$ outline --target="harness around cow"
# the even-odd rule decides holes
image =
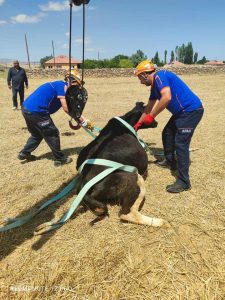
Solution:
[[[53,203],[61,199],[67,195],[75,186],[80,175],[85,165],[89,164],[96,165],[102,165],[108,168],[99,174],[86,183],[82,189],[74,200],[70,208],[67,212],[57,223],[47,222],[41,225],[36,228],[35,234],[41,234],[58,228],[62,226],[71,216],[77,208],[88,191],[88,190],[98,182],[110,174],[117,170],[121,170],[121,171],[138,173],[137,167],[126,165],[124,165],[117,162],[104,159],[88,159],[81,165],[78,171],[78,175],[58,194],[50,199],[39,208],[38,210],[20,218],[8,218],[4,219],[2,223],[7,224],[0,228],[0,232],[4,232],[6,231],[23,225],[45,208],[49,206]],[[125,121],[118,117],[114,117],[130,130],[138,140],[142,146],[146,149],[146,144],[138,138],[137,134],[133,128]]]

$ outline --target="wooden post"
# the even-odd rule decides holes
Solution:
[[[55,57],[54,46],[53,39],[52,41],[52,48],[53,52],[54,64],[54,70],[56,68],[55,63]]]

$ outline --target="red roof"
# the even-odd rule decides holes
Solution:
[[[214,65],[221,66],[225,65],[223,62],[224,61],[211,60],[213,61],[210,61],[204,64],[207,65]]]
[[[55,58],[55,63],[58,64],[69,64],[69,57],[68,57],[64,55],[60,55],[56,57]],[[71,59],[71,63],[74,64],[81,64],[81,61],[76,60],[72,58]],[[51,59],[45,62],[45,64],[54,64],[54,58]]]

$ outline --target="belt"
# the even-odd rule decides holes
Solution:
[[[31,115],[33,115],[46,116],[51,115],[49,113],[35,112],[31,112],[26,109],[27,108],[22,107],[22,111],[24,114]]]

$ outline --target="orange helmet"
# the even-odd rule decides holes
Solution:
[[[151,72],[156,70],[156,68],[154,64],[149,60],[145,60],[141,62],[137,65],[135,72],[134,70],[134,74],[137,76],[142,73],[147,72]]]
[[[81,85],[81,77],[78,71],[76,70],[71,70],[71,72],[69,71],[66,73],[65,78],[64,80],[68,82],[69,80],[71,83],[75,81],[76,82]]]

